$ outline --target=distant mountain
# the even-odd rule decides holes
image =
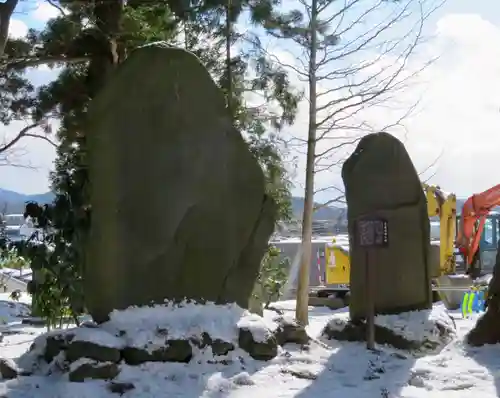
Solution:
[[[36,202],[40,204],[45,204],[50,203],[54,200],[55,196],[52,192],[47,192],[47,193],[28,195],[27,194],[28,201],[31,201]]]
[[[346,208],[331,206],[327,206],[319,209],[315,212],[313,216],[313,220],[336,220],[340,219],[345,220],[346,218]],[[302,218],[304,202],[304,198],[298,197],[292,197],[291,201],[292,203],[292,210],[295,218],[300,219]],[[315,205],[318,206],[317,202]]]
[[[32,201],[44,204],[52,202],[54,195],[51,191],[46,193],[29,195],[3,189],[0,188],[0,212],[13,213],[24,213],[25,204]]]
[[[54,198],[54,194],[50,192],[29,195],[3,189],[0,188],[0,212],[15,213],[23,213],[26,202],[33,201],[42,204],[51,203]],[[347,210],[345,207],[327,206],[321,208],[314,213],[313,220],[345,220],[347,215]],[[293,215],[298,219],[302,218],[304,199],[300,197],[291,197]],[[457,213],[460,214],[466,199],[462,198],[457,198]],[[494,208],[498,211],[500,208]]]
[[[347,209],[344,207],[327,206],[316,211],[313,217],[314,220],[346,220],[347,216]],[[302,218],[303,207],[304,203],[304,199],[300,197],[292,197],[292,207],[294,216],[298,219]],[[457,210],[457,214],[461,214],[462,208],[467,198],[457,198],[456,206]],[[496,207],[492,210],[500,211],[500,207]]]

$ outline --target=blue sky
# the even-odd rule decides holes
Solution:
[[[43,141],[34,139],[26,139],[20,143],[13,154],[9,155],[10,159],[24,167],[13,167],[3,166],[0,175],[0,187],[24,193],[36,193],[48,191],[49,182],[48,177],[55,157],[55,151],[53,147]],[[12,17],[9,34],[15,37],[23,36],[29,28],[43,28],[47,20],[55,16],[57,11],[47,3],[30,0],[20,2]],[[29,72],[29,77],[35,85],[40,85],[54,79],[55,73],[47,68],[40,68]],[[24,127],[25,123],[14,123],[3,127],[2,139],[7,139]]]
[[[468,0],[449,0],[426,21],[425,33],[433,37],[426,45],[419,56],[412,60],[409,68],[417,69],[430,57],[441,56],[439,60],[426,69],[413,85],[397,97],[408,104],[420,99],[419,110],[405,121],[404,132],[394,131],[395,135],[403,139],[418,170],[423,171],[440,158],[423,176],[440,185],[445,191],[453,191],[462,197],[481,191],[500,182],[496,172],[498,154],[500,147],[500,3],[496,0],[483,0],[476,2]],[[0,177],[0,187],[26,193],[46,192],[49,184],[47,177],[55,155],[53,148],[41,141],[35,140],[26,140],[17,154],[17,161],[33,167],[26,168],[3,167]],[[40,27],[58,12],[46,3],[23,2],[14,16],[10,34],[22,35],[26,27]],[[383,111],[367,112],[364,117],[377,125],[398,116],[394,110],[388,109]],[[341,186],[338,170],[328,174],[318,176],[317,187],[332,185]],[[53,78],[54,72],[43,68],[29,73],[34,82],[41,84]],[[287,132],[296,136],[304,133],[305,114],[301,113],[296,125]],[[7,136],[14,134],[22,125],[3,127]],[[297,176],[301,175],[303,162],[299,153]],[[335,194],[326,192],[318,196],[319,200],[328,199]],[[294,193],[301,194],[300,178],[297,177],[297,186]],[[275,48],[276,57],[285,56],[282,49]]]

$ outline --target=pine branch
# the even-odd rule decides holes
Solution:
[[[54,56],[42,56],[38,57],[30,57],[14,59],[7,59],[0,63],[0,68],[7,69],[22,69],[32,67],[37,67],[43,65],[54,63],[72,63],[85,62],[89,60],[89,57],[78,57]]]

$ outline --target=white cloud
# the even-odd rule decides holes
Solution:
[[[49,187],[49,173],[53,168],[53,161],[55,157],[55,148],[44,140],[37,138],[31,138],[29,137],[22,140],[8,156],[6,160],[3,155],[0,155],[0,187],[7,189],[25,193],[42,193],[47,191]],[[22,122],[16,122],[2,128],[2,140],[7,141],[18,133],[26,124]],[[5,166],[6,162],[12,163],[18,166]]]
[[[28,32],[28,28],[26,24],[22,21],[17,19],[11,19],[9,27],[9,37],[13,38],[15,39],[24,37],[27,33]]]
[[[408,131],[408,148],[416,163],[422,168],[443,150],[443,154],[432,182],[439,183],[446,191],[454,191],[463,196],[482,191],[500,182],[496,172],[496,158],[500,144],[500,28],[477,15],[471,14],[456,14],[442,17],[437,24],[437,39],[433,46],[434,55],[442,55],[441,59],[424,71],[420,77],[424,87],[420,90],[406,92],[405,96],[410,99],[421,95],[420,111],[411,117],[406,123]],[[482,44],[488,36],[488,46]]]
[[[419,101],[418,107],[404,122],[404,127],[388,130],[404,142],[418,170],[423,171],[439,157],[438,163],[424,174],[423,178],[431,177],[430,181],[439,185],[447,191],[455,192],[460,196],[467,196],[484,190],[500,182],[497,172],[497,158],[500,151],[500,27],[475,14],[449,14],[441,17],[434,26],[428,26],[436,35],[419,57],[412,60],[408,66],[409,70],[419,70],[430,58],[440,56],[438,60],[423,70],[412,82],[384,107],[365,109],[357,115],[357,120],[362,120],[380,128],[399,119],[406,109]],[[340,165],[331,172],[317,175],[316,186],[320,188],[332,185],[341,186]],[[298,123],[293,129],[294,134],[304,135],[307,130],[307,113],[304,104]],[[334,191],[317,198],[323,200],[336,196]],[[299,160],[299,168],[304,168],[304,156]],[[323,143],[323,147],[335,144],[331,141]],[[299,186],[295,194],[303,194]]]
[[[60,11],[49,3],[45,1],[37,2],[35,10],[31,14],[33,18],[41,22],[45,22],[60,15]]]

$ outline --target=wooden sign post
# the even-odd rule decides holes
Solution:
[[[389,246],[388,231],[388,220],[377,217],[362,217],[356,221],[356,243],[364,252],[365,262],[366,316],[366,333],[367,349],[373,350],[375,347],[375,297],[375,281],[376,271],[374,268],[374,264],[370,264],[371,256],[372,251],[382,248],[386,248]]]

